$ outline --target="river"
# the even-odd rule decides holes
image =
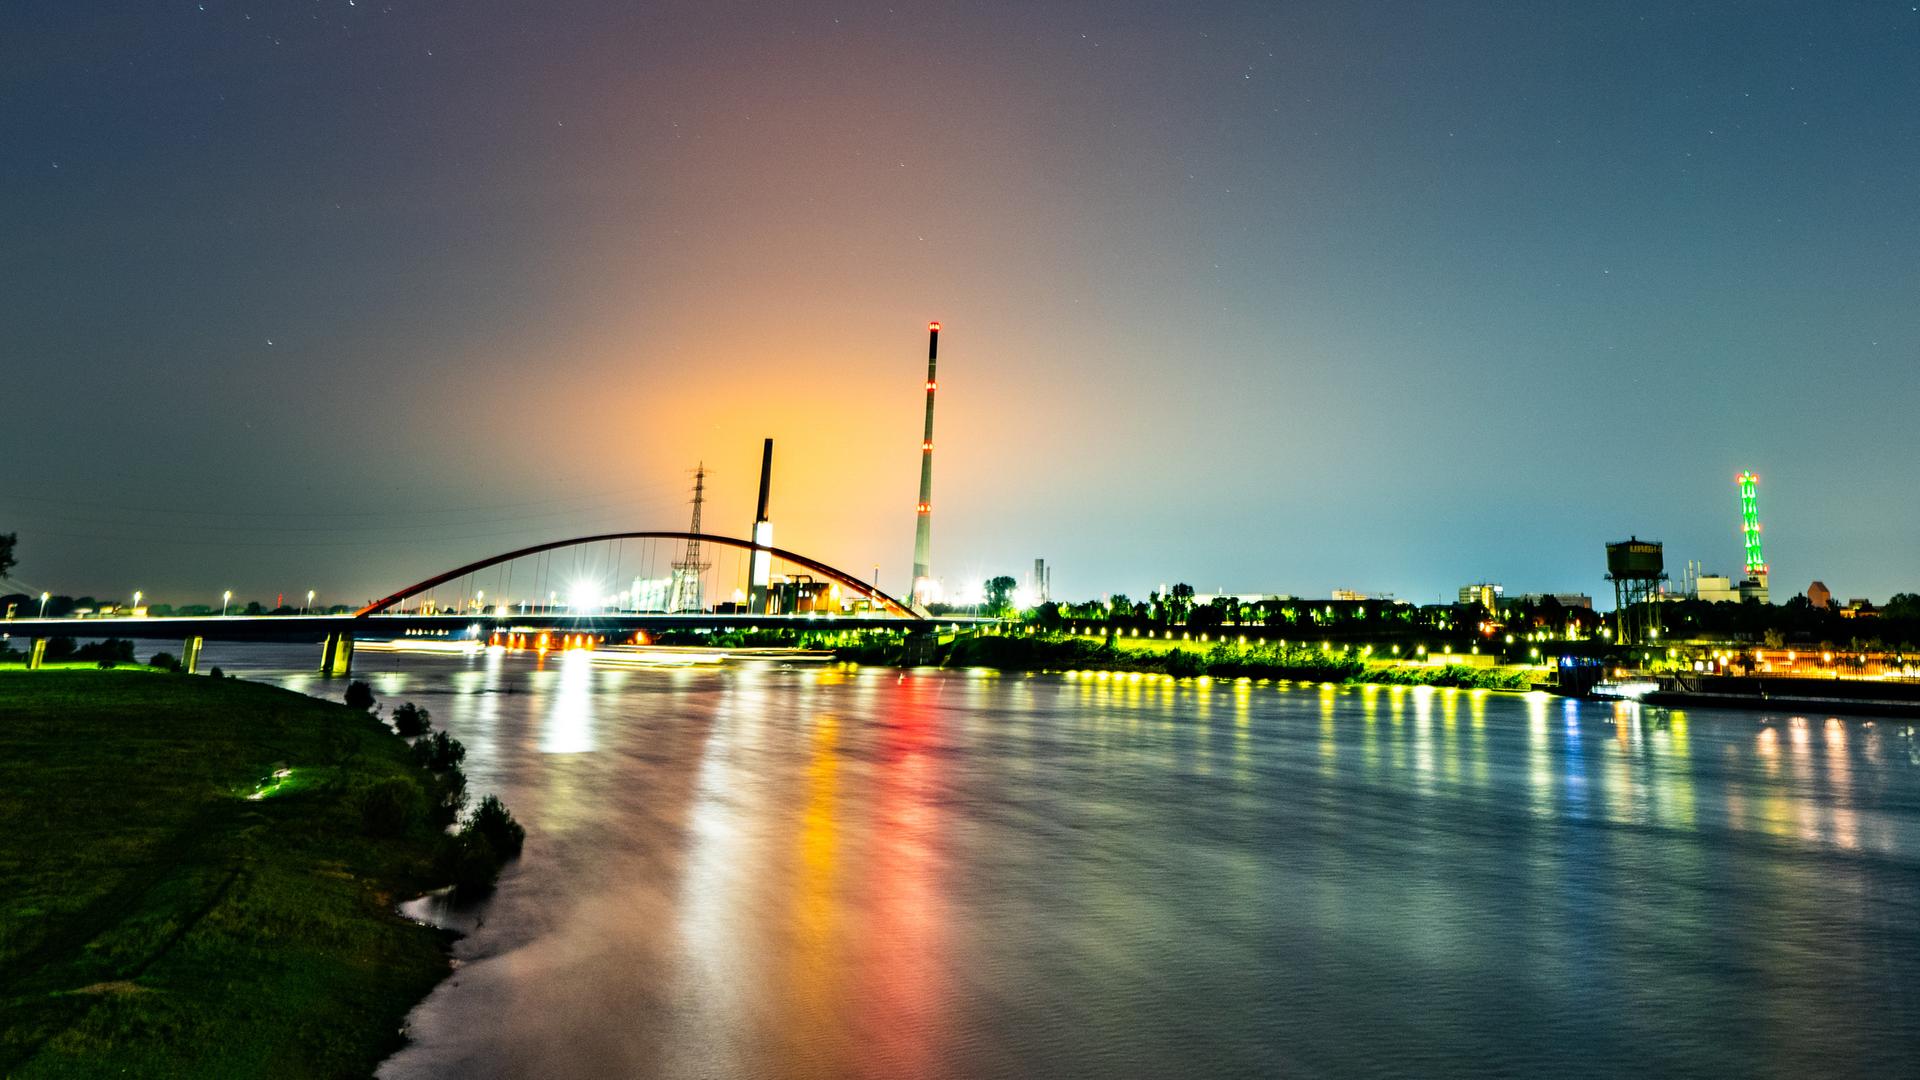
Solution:
[[[529,830],[526,850],[485,905],[446,916],[463,931],[456,972],[409,1018],[413,1043],[382,1067],[381,1077],[593,1077],[1750,1076],[1914,1075],[1920,1064],[1920,751],[1907,723],[1724,710],[1674,710],[1481,692],[750,664],[642,671],[596,663],[585,654],[437,656],[362,651],[354,663],[385,705],[414,700],[466,744],[473,790],[499,793]],[[336,698],[342,687],[307,673],[312,650],[210,645],[201,664]]]

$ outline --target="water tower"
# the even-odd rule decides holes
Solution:
[[[1643,541],[1631,536],[1627,541],[1607,543],[1608,580],[1614,584],[1616,600],[1616,641],[1623,645],[1642,644],[1656,637],[1657,623],[1653,607],[1660,593],[1660,583],[1667,579],[1664,569],[1663,546],[1659,541]]]

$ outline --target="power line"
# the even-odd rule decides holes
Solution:
[[[218,518],[355,518],[484,513],[591,500],[626,498],[642,492],[650,492],[677,485],[675,481],[660,481],[635,486],[502,504],[431,508],[405,508],[393,510],[344,511],[207,509],[194,507],[168,506],[162,507],[137,505],[113,498],[81,499],[36,495],[19,492],[0,492],[0,499],[81,508],[100,508],[125,512]]]

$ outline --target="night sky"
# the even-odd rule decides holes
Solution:
[[[692,466],[711,467],[710,531],[747,532],[761,436],[774,436],[776,540],[904,591],[911,552],[926,320],[944,322],[935,486],[934,565],[951,584],[1052,561],[1056,592],[1081,597],[1187,580],[1199,588],[1323,595],[1336,586],[1430,602],[1469,581],[1601,594],[1604,540],[1663,538],[1669,565],[1738,572],[1736,472],[1757,471],[1776,601],[1820,578],[1845,597],[1920,587],[1920,502],[1911,493],[1920,370],[1920,11],[1911,3],[1470,2],[846,4],[149,0],[133,3],[15,0],[0,10],[0,458],[0,530],[20,533],[20,585],[191,602],[305,591],[356,601],[473,557],[544,539],[611,528],[684,528]]]

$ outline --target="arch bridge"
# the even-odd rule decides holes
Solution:
[[[906,604],[879,589],[827,564],[789,550],[717,534],[676,531],[625,531],[592,535],[537,544],[472,562],[426,579],[366,606],[356,613],[355,618],[379,614],[390,610],[409,599],[461,578],[523,558],[565,548],[632,540],[660,540],[694,542],[753,553],[762,553],[805,568],[866,597],[888,615],[908,619],[922,618]]]
[[[322,674],[343,675],[350,671],[354,640],[381,637],[481,635],[511,628],[587,629],[612,634],[679,629],[758,629],[773,628],[921,630],[932,627],[931,617],[875,586],[829,564],[791,550],[713,533],[659,530],[638,530],[594,534],[531,545],[470,562],[411,584],[348,615],[121,617],[98,619],[17,619],[5,624],[10,636],[34,640],[30,657],[37,657],[51,637],[171,639],[185,641],[182,660],[191,671],[203,640],[254,641],[321,641],[323,649]],[[783,561],[868,602],[867,610],[844,615],[836,611],[787,613],[749,610],[747,605],[701,605],[698,611],[580,609],[576,605],[545,603],[487,606],[462,599],[456,608],[441,609],[430,602],[413,611],[405,610],[409,601],[432,596],[437,588],[527,558],[565,549],[630,541],[688,543]],[[996,619],[941,617],[941,624],[998,623]]]

